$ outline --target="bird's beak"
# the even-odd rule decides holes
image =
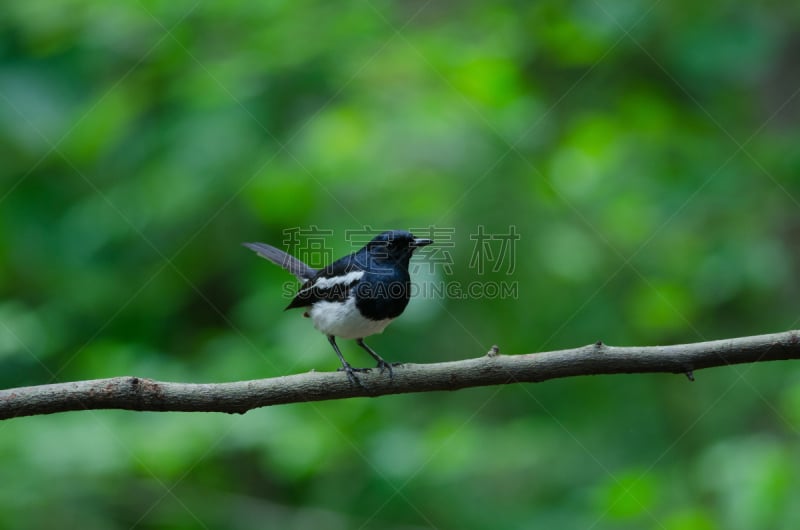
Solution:
[[[429,245],[433,243],[433,240],[429,239],[419,238],[415,238],[417,239],[414,239],[410,246],[413,248],[417,248],[422,247]]]

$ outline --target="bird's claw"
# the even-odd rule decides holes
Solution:
[[[386,370],[388,370],[390,379],[393,379],[393,372],[391,364],[382,360],[380,361],[379,361],[377,365],[377,369],[379,369],[379,373],[382,375]]]
[[[364,372],[368,369],[352,368],[349,364],[345,364],[344,366],[339,368],[337,371],[344,371],[350,383],[361,387],[365,388],[363,384],[360,380],[356,375],[356,372]]]
[[[383,360],[380,360],[375,368],[354,368],[348,364],[337,369],[336,371],[345,372],[350,382],[359,386],[365,387],[355,373],[369,373],[375,369],[379,370],[379,374],[383,375],[384,372],[388,371],[390,379],[393,379],[393,367],[403,366],[403,363],[395,362],[390,363]]]
[[[402,363],[396,362],[391,363],[384,361],[382,358],[378,363],[376,367],[381,375],[388,370],[390,379],[393,379],[393,367],[402,366]]]

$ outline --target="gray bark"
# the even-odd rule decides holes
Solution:
[[[500,355],[495,348],[483,357],[459,361],[427,364],[406,364],[395,368],[393,378],[374,370],[359,374],[360,385],[351,384],[343,372],[313,372],[267,379],[210,384],[172,383],[131,376],[15,388],[0,391],[0,419],[91,409],[120,409],[144,411],[186,411],[240,413],[256,408],[270,405],[405,393],[437,391],[522,382],[535,383],[557,378],[588,375],[632,373],[667,373],[686,374],[691,381],[695,370],[719,366],[800,358],[800,330],[781,333],[679,345],[643,347],[612,347],[600,342],[579,348],[522,355]]]

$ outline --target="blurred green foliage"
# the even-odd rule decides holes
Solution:
[[[508,354],[582,345],[599,339],[621,345],[685,342],[786,330],[798,326],[800,207],[799,6],[794,2],[649,2],[597,1],[485,2],[261,2],[30,0],[3,4],[0,28],[0,385],[7,387],[129,374],[167,380],[220,382],[337,368],[327,342],[297,312],[283,313],[286,275],[238,245],[249,239],[281,244],[284,228],[317,225],[334,231],[335,256],[349,251],[344,231],[366,225],[378,228],[442,227],[453,229],[452,272],[440,281],[518,281],[518,298],[420,299],[372,345],[391,361],[428,362],[479,356],[495,342]],[[446,393],[282,406],[238,416],[100,411],[21,419],[0,423],[0,528],[464,528],[790,529],[800,520],[798,438],[800,431],[800,376],[794,363],[718,368],[698,373],[696,383],[662,374],[587,378]],[[513,225],[520,234],[513,273],[477,273],[469,264],[478,225],[498,234]],[[347,341],[343,351],[356,364],[366,364],[363,354]]]

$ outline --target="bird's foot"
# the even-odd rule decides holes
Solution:
[[[355,368],[351,366],[349,368],[352,372],[359,373],[368,373],[373,369],[369,368]],[[345,369],[340,367],[336,370],[338,371],[346,371]]]
[[[351,367],[347,362],[341,367],[336,371],[343,371],[345,372],[350,383],[364,388],[364,385],[356,375],[357,372],[365,372],[369,369],[355,368]]]
[[[370,373],[375,369],[379,370],[379,374],[383,375],[384,372],[388,371],[390,379],[393,379],[393,368],[398,367],[403,365],[403,363],[397,362],[392,362],[392,363],[380,360],[375,368],[355,368],[348,364],[344,365],[336,370],[344,373],[345,372],[350,382],[359,386],[364,387],[357,375],[357,373]]]
[[[391,363],[384,360],[380,359],[376,367],[381,375],[388,370],[390,379],[393,379],[393,367],[402,366],[402,363],[396,362]]]

